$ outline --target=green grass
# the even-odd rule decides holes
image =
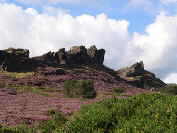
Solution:
[[[7,77],[18,78],[22,78],[33,75],[35,73],[33,72],[11,72],[4,71],[0,72],[0,74],[3,74],[9,76]]]
[[[31,86],[27,86],[13,85],[12,87],[12,85],[8,87],[13,88],[14,88],[18,91],[16,92],[21,92],[19,93],[24,92],[29,92],[41,95],[46,96],[50,96],[50,92],[53,92],[58,91],[56,89],[52,88],[43,87]]]
[[[63,130],[64,133],[93,133],[176,133],[177,129],[177,97],[173,96],[167,96],[159,94],[144,94],[132,97],[126,99],[110,99],[84,107],[69,120],[66,124]]]

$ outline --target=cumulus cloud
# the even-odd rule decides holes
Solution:
[[[147,26],[144,34],[136,33],[136,32],[130,35],[128,29],[130,23],[126,20],[122,20],[112,19],[108,18],[106,14],[100,14],[96,16],[85,14],[78,16],[74,17],[68,13],[60,9],[49,7],[45,8],[44,12],[40,13],[36,10],[31,8],[25,9],[22,8],[13,4],[0,4],[0,49],[4,49],[9,47],[24,48],[30,49],[32,56],[39,55],[49,51],[50,50],[57,50],[64,47],[68,48],[74,45],[85,45],[88,47],[94,44],[99,48],[103,48],[106,49],[106,53],[105,64],[113,68],[117,69],[123,66],[129,65],[137,61],[143,60],[147,69],[157,73],[166,81],[168,81],[173,78],[166,79],[169,74],[177,73],[177,61],[177,53],[176,55],[177,47],[176,43],[177,41],[177,15],[169,16],[164,13],[159,14],[156,18],[153,23]]]
[[[42,13],[37,12],[36,10],[31,8],[27,9],[22,8],[12,4],[0,4],[0,49],[11,47],[18,47],[27,48],[32,51],[32,56],[38,55],[46,52],[50,50],[56,50],[63,47],[69,47],[73,45],[84,45],[88,46],[96,44],[98,48],[105,48],[107,51],[106,59],[106,63],[116,67],[124,63],[120,59],[124,57],[124,51],[127,46],[128,36],[128,27],[129,23],[125,20],[120,20],[110,19],[104,14],[100,14],[95,17],[90,15],[85,14],[80,16],[74,17],[64,12],[58,11],[58,13],[56,8],[57,15],[53,16],[54,15],[50,16],[48,12]]]
[[[176,45],[177,39],[177,15],[173,16],[167,16],[166,14],[162,13],[158,15],[153,23],[147,26],[145,34],[134,33],[133,38],[131,41],[133,49],[129,50],[132,51],[132,57],[136,57],[137,59],[142,60],[145,62],[147,68],[156,72],[162,77],[160,78],[164,78],[170,73],[177,73],[176,66],[177,68],[177,61],[176,63],[177,57],[177,53],[176,55],[177,47],[177,43]]]

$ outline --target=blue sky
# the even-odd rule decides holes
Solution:
[[[60,2],[47,2],[47,0],[36,0],[37,1],[42,1],[41,3],[35,2],[24,2],[25,0],[11,0],[5,0],[6,2],[11,3],[21,6],[25,8],[34,8],[40,12],[42,11],[44,7],[49,6],[62,9],[67,11],[68,12],[73,16],[78,16],[84,14],[88,14],[96,16],[97,14],[106,13],[108,17],[116,19],[125,19],[129,21],[130,25],[129,29],[131,33],[137,31],[135,32],[139,32],[144,33],[145,27],[153,22],[156,16],[159,12],[164,11],[168,13],[169,14],[175,14],[177,11],[177,4],[174,2],[172,2],[176,0],[165,0],[168,2],[164,3],[159,0],[89,0],[73,0],[70,2],[65,2],[65,0],[60,0],[63,2],[58,1]],[[26,0],[29,1],[31,0]],[[77,1],[79,2],[74,2]]]
[[[156,73],[158,77],[167,82],[172,82],[177,83],[177,42],[177,0],[0,0],[0,49],[4,49],[9,47],[28,48],[31,52],[31,56],[39,55],[49,51],[50,50],[54,51],[64,47],[68,48],[74,45],[84,45],[88,47],[94,44],[99,48],[103,48],[106,50],[105,63],[108,66],[114,69],[118,69],[132,64],[143,59],[146,69]]]

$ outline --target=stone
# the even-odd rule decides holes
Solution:
[[[144,64],[141,60],[141,62],[138,62],[129,67],[123,68],[117,71],[117,75],[124,79],[127,83],[131,84],[137,87],[148,89],[156,88],[160,88],[166,86],[166,84],[162,81],[160,79],[156,78],[155,74],[152,73],[144,69]]]
[[[77,65],[91,65],[102,66],[104,61],[105,50],[103,49],[97,49],[96,46],[92,46],[89,48],[88,49],[81,45],[82,46],[73,46],[69,51],[65,51],[65,48],[60,49],[56,52],[52,52],[50,51],[45,54],[44,54],[41,56],[34,57],[30,58],[29,55],[29,50],[25,49],[17,49],[11,48],[3,50],[0,51],[0,70],[7,71],[26,71],[33,70],[39,67],[44,67],[55,66],[66,65],[70,66]]]
[[[66,65],[67,63],[67,59],[66,55],[65,48],[60,49],[58,52],[55,53],[55,57],[57,61],[58,64],[62,65]]]

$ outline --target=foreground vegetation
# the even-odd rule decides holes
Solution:
[[[86,105],[81,108],[81,110],[69,118],[66,119],[63,115],[54,111],[49,111],[49,114],[52,115],[53,120],[43,122],[36,126],[32,128],[27,128],[25,125],[14,128],[5,127],[1,127],[0,130],[1,133],[36,133],[40,131],[40,133],[176,133],[177,129],[177,96],[171,96],[159,94],[140,94],[142,95],[135,96],[125,99],[118,99],[114,98],[105,100],[91,105]]]

